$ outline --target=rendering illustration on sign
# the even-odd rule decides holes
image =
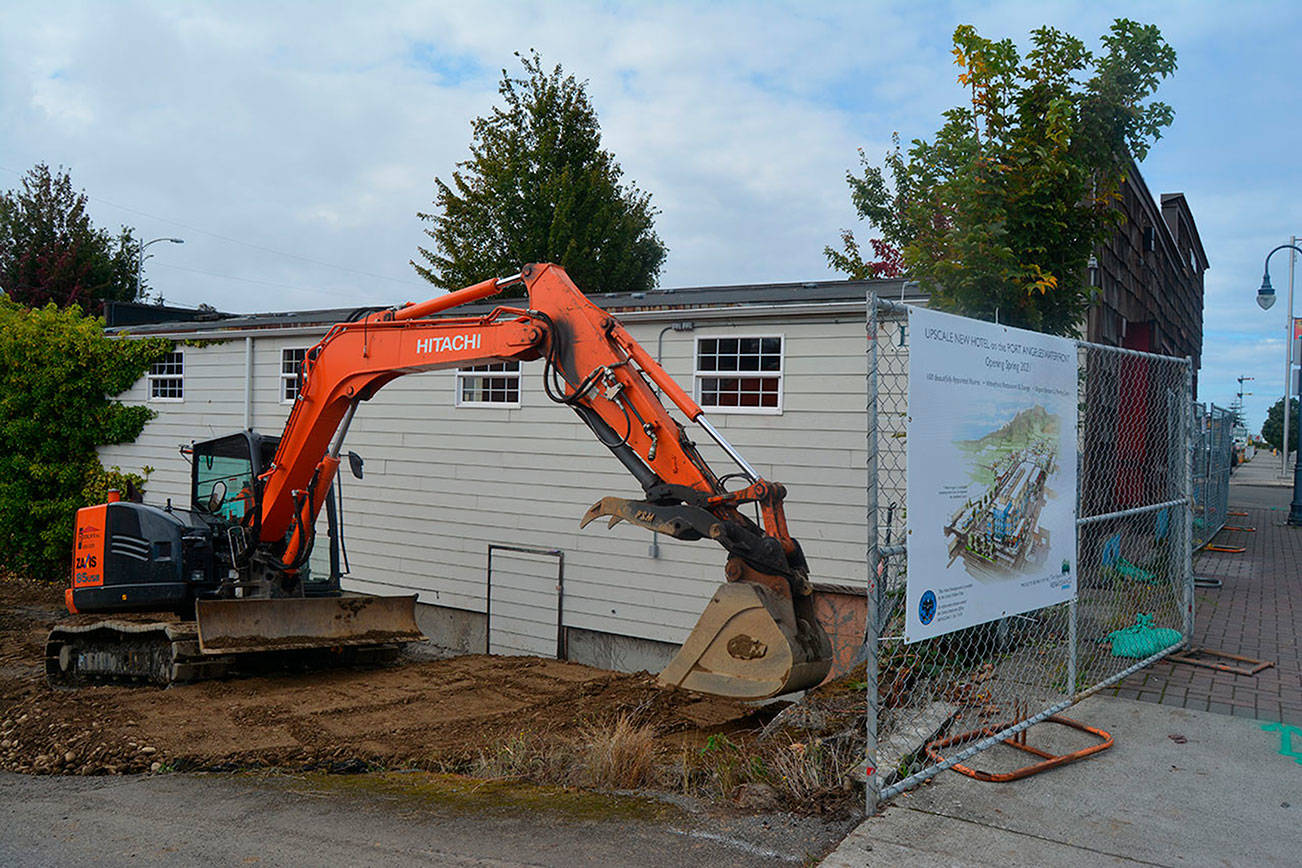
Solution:
[[[910,310],[907,526],[909,560],[905,636],[913,642],[1071,599],[1075,596],[1077,365],[1075,345],[1069,340],[956,317],[924,309]]]

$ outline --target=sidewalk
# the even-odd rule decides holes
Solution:
[[[1297,618],[1302,615],[1302,529],[1286,526],[1292,481],[1279,481],[1279,457],[1263,453],[1236,470],[1230,480],[1230,512],[1247,512],[1246,516],[1229,516],[1231,526],[1255,528],[1254,532],[1224,530],[1214,539],[1217,544],[1245,547],[1244,554],[1204,552],[1194,557],[1194,575],[1222,581],[1220,589],[1196,589],[1194,645],[1275,663],[1252,678],[1179,663],[1160,662],[1122,682],[1110,695],[1185,708],[1302,726],[1302,653],[1297,640]]]
[[[1178,865],[1297,866],[1302,843],[1302,760],[1281,753],[1284,735],[1258,721],[1095,695],[1068,711],[1068,716],[1112,733],[1116,745],[1092,758],[1008,784],[983,783],[950,771],[895,799],[880,815],[864,821],[822,864],[823,868],[848,868],[869,865],[915,866]],[[1012,750],[995,747],[973,761],[978,768],[999,768]],[[1302,736],[1292,745],[1302,754]]]
[[[830,868],[889,863],[896,866],[981,865],[1298,865],[1302,848],[1302,730],[1302,674],[1302,655],[1297,642],[1297,617],[1302,614],[1302,529],[1285,525],[1292,493],[1292,477],[1280,477],[1279,457],[1263,453],[1233,472],[1230,498],[1231,524],[1256,531],[1221,531],[1215,542],[1247,549],[1241,554],[1205,552],[1195,557],[1194,575],[1222,580],[1221,589],[1197,589],[1194,645],[1274,662],[1275,666],[1251,678],[1183,664],[1161,662],[1065,712],[1070,717],[1111,732],[1116,745],[1093,758],[1012,783],[988,785],[949,771],[895,800],[878,816],[866,820],[821,864]],[[996,747],[971,761],[977,768],[1004,770],[1010,751]],[[1063,733],[1043,724],[1030,730],[1030,742],[1053,749]]]

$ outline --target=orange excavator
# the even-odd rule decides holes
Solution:
[[[624,521],[683,540],[713,539],[728,552],[725,578],[678,654],[659,676],[664,683],[712,694],[759,699],[818,684],[830,670],[831,646],[814,616],[808,565],[784,518],[784,486],[764,479],[709,422],[699,406],[628,333],[616,318],[587,300],[557,264],[532,264],[511,278],[492,279],[443,296],[337,324],[305,355],[296,402],[278,440],[248,431],[193,445],[190,509],[162,508],[119,500],[79,510],[68,608],[82,617],[52,630],[47,645],[46,677],[55,685],[134,678],[166,683],[211,675],[243,657],[325,648],[370,652],[422,637],[414,621],[415,597],[373,597],[340,593],[337,583],[314,581],[308,566],[318,516],[325,506],[334,536],[332,483],[339,468],[343,441],[358,406],[402,374],[512,360],[544,360],[543,385],[550,400],[570,406],[643,488],[639,500],[607,496],[587,510],[579,526],[605,516],[611,526]],[[658,398],[657,388],[735,462],[740,472],[721,478],[706,464],[687,432]],[[519,281],[528,289],[528,307],[499,306],[480,317],[432,316],[462,304],[487,298]],[[154,611],[169,608],[194,619],[162,622],[132,618],[87,619],[85,614]],[[751,503],[759,509],[760,524],[742,511]],[[361,476],[361,460],[349,453],[354,474]],[[741,488],[725,489],[728,478],[742,479]]]

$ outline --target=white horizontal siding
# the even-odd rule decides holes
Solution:
[[[726,553],[710,540],[691,543],[660,537],[660,558],[650,557],[651,534],[625,523],[607,531],[604,520],[579,531],[577,523],[589,506],[607,494],[637,498],[641,489],[569,409],[549,402],[541,387],[542,364],[523,364],[520,407],[509,409],[455,407],[455,378],[450,370],[411,375],[393,382],[358,410],[345,445],[366,458],[366,478],[358,482],[343,468],[345,535],[352,573],[345,586],[380,593],[415,591],[426,602],[477,611],[485,609],[487,547],[490,543],[560,549],[565,552],[565,623],[569,626],[681,643],[721,580]],[[708,413],[711,420],[763,475],[788,486],[787,513],[792,533],[801,541],[815,580],[846,584],[865,583],[865,345],[862,321],[748,319],[740,311],[734,323],[711,323],[701,334],[781,334],[785,337],[783,413],[774,415]],[[150,405],[160,413],[135,444],[101,449],[102,461],[129,469],[153,465],[149,500],[188,500],[189,466],[175,451],[180,444],[237,431],[245,419],[245,352],[243,340],[186,349],[185,402]],[[278,433],[291,409],[280,400],[280,350],[313,345],[317,338],[258,335],[253,342],[252,424],[263,433]],[[664,338],[664,365],[690,391],[693,378],[695,335],[670,331]],[[692,426],[688,431],[717,473],[736,470],[701,430]],[[654,355],[662,323],[638,323],[629,330]],[[128,403],[144,402],[143,383],[123,396]],[[324,539],[313,559],[317,569],[324,565]]]

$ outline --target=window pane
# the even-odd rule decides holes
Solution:
[[[697,338],[697,372],[701,406],[746,409],[778,409],[780,405],[782,362],[782,337]],[[723,372],[733,373],[733,376],[716,376]]]
[[[520,400],[520,363],[515,361],[489,363],[462,368],[457,371],[457,386],[458,404],[518,404]]]

